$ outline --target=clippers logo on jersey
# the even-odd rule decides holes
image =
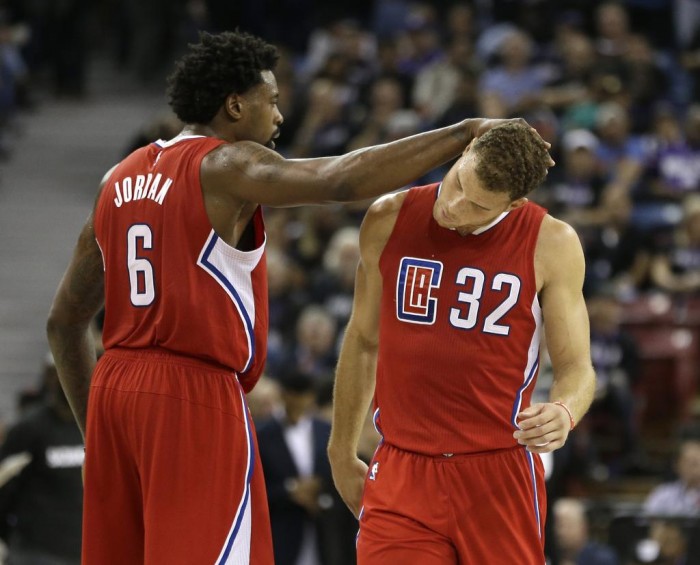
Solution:
[[[372,465],[368,479],[373,481],[376,480],[376,477],[378,473],[379,467],[379,462],[376,462]]]
[[[430,325],[434,323],[437,309],[437,299],[431,296],[432,289],[439,287],[442,274],[443,266],[441,262],[409,257],[405,257],[401,260],[397,282],[397,318],[407,322]]]

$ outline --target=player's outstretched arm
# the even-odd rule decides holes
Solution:
[[[90,380],[96,361],[95,345],[90,330],[90,324],[104,303],[104,277],[102,256],[95,238],[92,213],[81,231],[70,263],[60,283],[52,304],[47,323],[47,335],[60,381],[82,434],[85,439],[87,407]]]
[[[222,146],[208,155],[203,162],[202,180],[207,188],[237,199],[272,206],[288,206],[318,203],[359,201],[375,197],[400,188],[461,153],[473,139],[507,120],[470,119],[451,126],[419,134],[389,143],[356,150],[341,156],[308,159],[288,160],[272,150],[253,142],[242,142]]]
[[[363,222],[360,237],[361,257],[356,276],[354,300],[352,314],[346,330],[336,372],[333,407],[333,420],[328,452],[336,488],[354,515],[358,518],[367,465],[359,459],[357,452],[360,435],[374,393],[379,331],[379,316],[382,282],[378,264],[381,253],[395,222],[396,213],[404,197],[403,193],[381,199],[370,207]]]
[[[579,422],[592,402],[595,385],[595,376],[591,361],[589,321],[582,290],[585,266],[584,257],[579,238],[570,226],[547,215],[543,222],[538,241],[536,256],[536,266],[544,281],[540,292],[547,345],[553,368],[554,382],[551,390],[549,403],[534,404],[520,412],[518,419],[521,430],[514,434],[520,443],[527,446],[528,450],[539,453],[551,452],[564,445],[573,424]]]

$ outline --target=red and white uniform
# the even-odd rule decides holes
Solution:
[[[180,137],[168,143],[153,143],[137,151],[120,163],[107,182],[96,209],[95,232],[105,263],[106,311],[103,338],[105,348],[159,348],[211,362],[235,370],[246,392],[253,387],[264,366],[268,325],[268,306],[264,226],[260,207],[253,217],[256,250],[246,252],[230,247],[214,233],[205,210],[199,179],[202,157],[223,143],[221,139],[202,137]]]
[[[492,224],[466,236],[439,226],[431,214],[440,186],[432,185],[409,190],[379,262],[383,283],[375,403],[375,421],[384,441],[371,465],[378,463],[375,473],[370,472],[366,486],[358,549],[362,563],[397,562],[412,555],[382,550],[382,532],[392,531],[385,511],[395,510],[442,533],[457,549],[461,563],[542,563],[544,488],[540,458],[525,451],[513,437],[516,413],[529,404],[538,372],[541,319],[534,270],[535,247],[545,210],[531,203],[498,217]],[[437,517],[436,507],[444,505],[441,524],[422,514],[428,504]],[[461,533],[480,538],[479,542],[463,540],[466,545],[460,546]],[[415,532],[399,530],[398,536],[420,536]],[[501,494],[511,499],[507,504],[495,497]],[[425,554],[421,563],[433,563]]]
[[[233,248],[216,235],[206,214],[200,181],[200,168],[203,157],[224,142],[220,139],[197,136],[179,136],[168,142],[157,142],[135,151],[118,165],[107,180],[95,210],[94,231],[103,256],[105,271],[105,320],[103,338],[105,350],[92,379],[88,415],[83,563],[89,564],[130,563],[174,564],[209,563],[272,563],[267,505],[255,438],[244,396],[257,382],[265,361],[268,318],[264,225],[260,208],[253,215],[254,248],[246,252]]]

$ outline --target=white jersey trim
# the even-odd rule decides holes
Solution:
[[[247,456],[247,464],[244,490],[225,543],[215,563],[217,565],[250,565],[251,538],[251,512],[250,485],[255,462],[253,450],[252,434],[248,416],[248,412],[243,391],[239,388],[243,410],[246,434]]]
[[[170,147],[182,141],[191,139],[207,137],[203,135],[192,135],[180,134],[171,139],[166,141],[161,139],[154,142],[157,145],[162,148]]]
[[[267,237],[257,249],[250,251],[243,251],[233,248],[225,242],[212,230],[198,258],[197,264],[215,279],[228,295],[235,307],[243,323],[247,342],[248,355],[244,367],[238,371],[242,373],[248,370],[255,356],[255,303],[252,279],[252,272],[258,265],[263,255]]]
[[[542,324],[542,313],[537,294],[535,294],[531,308],[532,315],[535,322],[535,326],[528,352],[528,357],[526,366],[523,375],[524,376],[523,383],[517,392],[512,412],[511,419],[513,425],[515,429],[519,429],[517,421],[517,414],[521,411],[522,399],[525,391],[534,383],[536,374],[539,367],[539,358]]]

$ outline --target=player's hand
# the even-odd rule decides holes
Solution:
[[[331,464],[333,479],[337,490],[343,500],[355,517],[359,519],[364,484],[368,469],[368,465],[358,458],[354,457],[349,459],[339,460],[331,460]]]
[[[568,436],[571,425],[568,414],[562,406],[552,403],[536,403],[521,411],[517,416],[517,420],[520,430],[514,432],[513,437],[518,440],[519,444],[524,445],[528,451],[535,453],[546,453],[551,452],[563,446]]]

